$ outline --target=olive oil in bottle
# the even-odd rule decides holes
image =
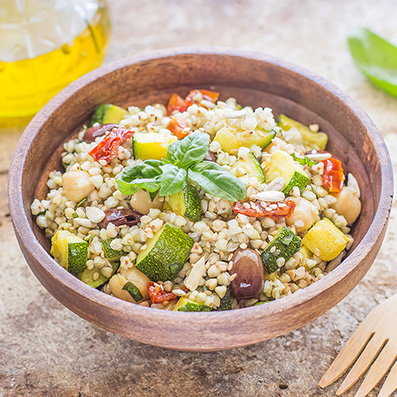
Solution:
[[[59,91],[71,82],[101,64],[105,56],[110,32],[110,24],[107,9],[104,0],[1,0],[0,13],[0,118],[27,116],[34,114]]]

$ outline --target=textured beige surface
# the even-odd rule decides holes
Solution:
[[[119,337],[92,326],[69,311],[52,298],[37,281],[26,264],[14,237],[7,207],[6,194],[7,171],[11,156],[22,129],[3,125],[0,131],[0,396],[192,396],[333,396],[340,381],[324,390],[316,386],[323,373],[359,322],[376,304],[397,291],[396,243],[397,221],[393,212],[387,235],[380,254],[367,276],[349,296],[324,316],[302,328],[287,335],[249,347],[223,352],[202,354],[174,352],[148,346]],[[365,80],[354,67],[346,48],[345,39],[349,31],[356,25],[367,26],[397,43],[396,15],[397,5],[394,0],[317,1],[313,0],[290,1],[183,1],[169,0],[140,2],[128,0],[112,0],[113,37],[107,61],[150,50],[184,45],[218,45],[264,52],[304,66],[330,80],[358,101],[374,120],[386,140],[393,159],[393,167],[397,170],[397,100],[382,93]],[[345,396],[354,396],[356,386]]]

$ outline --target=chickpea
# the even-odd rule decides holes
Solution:
[[[156,208],[162,210],[163,206],[163,202],[159,201],[159,195],[158,193],[152,202],[149,192],[142,189],[140,189],[133,195],[130,201],[130,205],[141,214],[148,214],[151,208]]]
[[[311,227],[315,220],[317,215],[317,210],[315,206],[310,202],[302,197],[292,198],[289,199],[295,202],[296,206],[293,212],[290,216],[286,218],[286,222],[288,226],[294,225],[297,232],[299,232],[307,230]]]
[[[345,186],[340,193],[335,195],[337,199],[336,203],[332,204],[331,207],[340,215],[344,216],[346,220],[348,225],[352,225],[355,221],[359,215],[361,210],[361,203],[358,194],[357,190],[353,187],[349,186]]]
[[[89,195],[95,188],[90,179],[89,173],[85,171],[70,171],[63,174],[62,179],[63,194],[67,199],[71,201],[78,202]]]

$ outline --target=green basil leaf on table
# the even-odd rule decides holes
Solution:
[[[236,201],[244,199],[246,195],[246,190],[244,184],[230,172],[218,164],[213,162],[203,161],[195,166],[194,168],[188,170],[188,174],[189,178],[196,182],[211,195],[232,201]]]
[[[171,164],[167,164],[160,167],[163,173],[161,177],[161,187],[159,192],[160,196],[170,196],[182,190],[186,186],[187,182],[187,173],[185,169],[176,166]]]
[[[168,148],[167,155],[167,160],[171,161],[175,165],[181,168],[188,169],[203,161],[208,152],[209,142],[209,136],[208,134],[196,131],[196,132],[190,134],[182,140],[176,141],[170,144]]]
[[[133,195],[141,188],[146,190],[149,192],[156,192],[160,187],[160,183],[162,171],[160,167],[164,164],[158,160],[147,160],[132,166],[125,167],[117,178],[117,185],[120,192],[126,195]]]
[[[357,28],[347,39],[350,52],[357,67],[367,78],[380,88],[393,96],[397,96],[397,47],[368,29],[364,28]]]

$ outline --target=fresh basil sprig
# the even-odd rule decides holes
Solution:
[[[245,198],[246,194],[246,190],[244,186],[235,176],[218,164],[214,162],[202,161],[204,162],[198,164],[193,168],[188,170],[188,174],[189,178],[196,182],[211,195],[223,198],[232,201],[236,201]],[[238,183],[235,183],[237,179]]]
[[[357,67],[367,78],[380,88],[393,96],[397,96],[397,47],[368,29],[364,28],[357,28],[354,32],[350,34],[347,40],[350,52]]]
[[[141,188],[151,193],[159,191],[160,196],[169,196],[179,192],[187,185],[189,178],[197,183],[210,194],[222,198],[232,201],[237,201],[245,198],[246,190],[242,182],[231,173],[217,163],[205,161],[209,146],[209,137],[206,133],[194,132],[183,139],[172,143],[168,148],[167,159],[157,160],[146,160],[133,166],[125,167],[118,177],[117,182],[120,192],[126,195],[131,195]]]
[[[133,195],[141,188],[146,190],[149,192],[156,192],[160,187],[162,171],[160,167],[164,164],[158,160],[147,160],[133,166],[125,167],[117,178],[118,189],[125,195]]]

